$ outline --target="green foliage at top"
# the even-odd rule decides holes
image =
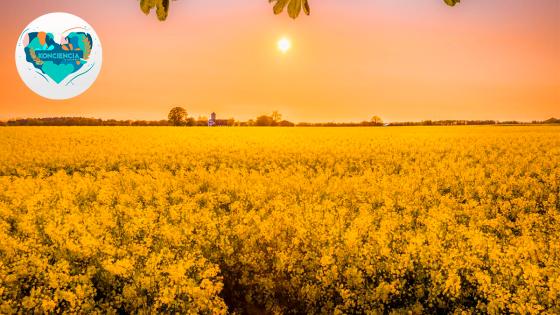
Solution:
[[[310,15],[310,8],[307,0],[267,0],[271,3],[274,3],[273,10],[275,14],[279,14],[283,12],[286,7],[288,12],[289,16],[294,19],[298,17],[302,9],[306,15]]]
[[[458,3],[460,3],[460,0],[444,0],[445,3],[450,6],[454,6]]]
[[[167,18],[169,10],[169,4],[170,0],[140,0],[140,5],[141,9],[145,14],[149,14],[151,10],[155,8],[157,16],[160,21],[163,21]]]
[[[287,8],[288,15],[294,19],[298,17],[302,10],[307,15],[311,13],[308,0],[268,0],[269,3],[273,3],[273,10],[274,14],[280,14]],[[170,4],[170,0],[140,0],[140,5],[141,9],[145,14],[149,14],[152,9],[156,9],[156,13],[159,20],[163,21],[167,18]],[[444,0],[445,3],[450,6],[454,6],[461,1],[459,0]]]

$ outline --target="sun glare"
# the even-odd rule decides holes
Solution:
[[[291,49],[292,45],[291,40],[285,37],[284,37],[280,39],[277,44],[279,51],[280,51],[285,54],[286,53]]]

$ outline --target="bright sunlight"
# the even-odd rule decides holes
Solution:
[[[280,51],[285,54],[286,53],[291,49],[292,45],[291,41],[289,38],[283,37],[278,41],[277,46]]]

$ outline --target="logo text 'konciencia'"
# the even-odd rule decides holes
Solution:
[[[64,51],[36,51],[36,54],[41,60],[46,61],[52,61],[56,62],[67,61],[77,61],[83,58],[83,52],[81,51],[66,52]]]

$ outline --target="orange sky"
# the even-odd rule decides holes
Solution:
[[[162,23],[141,13],[136,0],[43,0],[6,1],[1,10],[0,49],[0,119],[20,117],[75,116],[124,119],[165,119],[171,106],[183,106],[194,116],[216,111],[221,118],[232,117],[243,120],[276,110],[292,121],[361,121],[377,114],[387,121],[438,119],[457,119],[542,120],[553,116],[560,117],[560,0],[511,0],[505,1],[465,0],[455,8],[446,7],[441,0],[311,0],[312,14],[293,21],[285,15],[275,17],[267,0],[180,0],[172,3],[170,19]],[[50,101],[37,96],[24,85],[15,70],[14,51],[19,34],[29,22],[40,15],[56,11],[65,11],[82,17],[95,28],[102,41],[104,53],[103,68],[97,82],[84,94],[74,99],[62,101]],[[283,56],[276,48],[276,43],[283,35],[293,40],[293,49]]]

